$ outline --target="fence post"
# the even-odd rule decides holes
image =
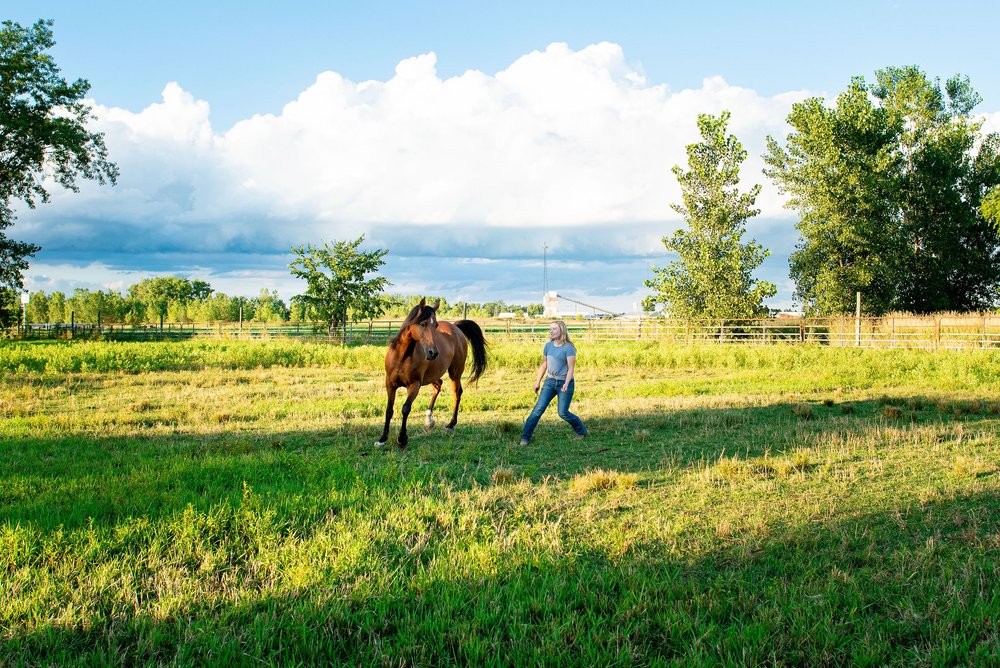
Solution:
[[[935,329],[934,350],[936,351],[940,347],[941,333],[941,319],[938,315],[935,318]]]
[[[985,313],[982,318],[982,331],[981,348],[984,349],[986,348],[986,342],[987,332],[986,334],[987,326],[987,318]]]
[[[890,320],[891,335],[890,340],[890,347],[893,348],[895,347],[895,332],[894,321],[895,321],[894,317],[891,317]]]
[[[859,290],[856,294],[856,306],[855,323],[856,345],[857,347],[861,347],[861,293]]]

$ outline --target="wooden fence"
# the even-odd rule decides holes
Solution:
[[[817,344],[835,347],[949,349],[1000,348],[1000,314],[971,314],[950,316],[892,316],[877,318],[832,317],[828,318],[780,318],[745,320],[686,320],[653,318],[601,320],[566,320],[572,337],[586,341],[659,341],[681,345],[745,344],[756,345],[781,344]],[[197,338],[271,339],[280,338],[342,342],[344,336],[327,337],[325,330],[310,323],[265,324],[264,323],[193,323],[154,325],[30,325],[27,330],[7,330],[6,336],[28,339],[97,337],[112,340],[175,340]],[[547,337],[549,320],[479,320],[489,340],[500,341],[544,341]],[[346,332],[346,342],[385,344],[401,325],[401,320],[381,320],[365,323],[349,323]]]

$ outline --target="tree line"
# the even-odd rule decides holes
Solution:
[[[140,325],[166,323],[173,324],[215,322],[300,323],[324,322],[305,302],[295,300],[285,303],[275,290],[262,289],[257,297],[232,296],[216,291],[205,281],[174,276],[143,279],[125,291],[76,289],[69,295],[59,291],[31,293],[26,312],[28,323],[69,324]],[[510,305],[501,300],[483,303],[457,302],[449,303],[445,297],[427,297],[429,303],[440,302],[439,312],[443,318],[455,319],[465,317],[490,318],[509,311],[534,316],[542,313],[542,304]],[[378,316],[387,319],[401,319],[420,301],[421,296],[383,294],[384,309]]]

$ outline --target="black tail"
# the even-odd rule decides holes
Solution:
[[[473,383],[478,379],[485,370],[487,365],[486,346],[486,342],[482,331],[478,324],[470,320],[462,320],[455,322],[455,326],[464,333],[471,345],[473,354],[473,358],[472,375],[468,382]]]

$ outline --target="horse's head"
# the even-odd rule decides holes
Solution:
[[[426,299],[421,299],[419,305],[413,309],[407,319],[409,335],[418,345],[422,346],[425,358],[433,361],[439,353],[434,337],[434,333],[438,325],[436,311],[441,302],[439,302],[433,306],[426,306]]]

